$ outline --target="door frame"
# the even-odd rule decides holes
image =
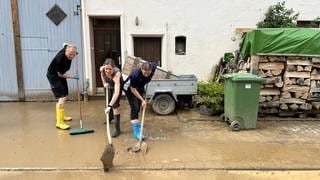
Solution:
[[[105,18],[116,17],[120,18],[120,33],[121,53],[121,57],[120,61],[122,66],[123,64],[125,55],[124,42],[124,29],[123,31],[124,23],[124,16],[122,12],[99,14],[87,12],[83,13],[82,12],[83,18],[83,22],[82,26],[83,32],[83,42],[84,70],[84,74],[85,82],[87,86],[85,90],[87,94],[87,95],[94,96],[103,92],[103,88],[97,88],[96,85],[95,64],[94,43],[93,27],[92,20],[96,18]]]
[[[104,92],[103,85],[101,81],[99,68],[103,63],[106,57],[107,58],[111,58],[115,61],[115,65],[121,69],[121,60],[118,58],[121,57],[121,52],[120,29],[120,19],[119,17],[113,18],[115,17],[111,18],[92,18],[93,21],[97,21],[98,24],[93,28],[94,42],[94,46],[95,50],[94,52],[95,58],[94,60],[96,64],[95,67],[95,75],[96,75],[95,79],[97,91],[97,94],[103,94]],[[103,50],[103,55],[102,57],[99,50]],[[113,53],[114,51],[115,49],[115,53]]]

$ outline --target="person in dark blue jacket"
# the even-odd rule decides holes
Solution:
[[[144,88],[146,84],[150,82],[154,74],[157,67],[158,66],[154,63],[144,62],[139,69],[137,69],[133,70],[125,81],[124,90],[126,94],[129,104],[131,108],[130,114],[130,118],[133,129],[133,134],[134,138],[139,139],[140,137],[140,133],[141,123],[139,119],[139,112],[141,107],[146,107],[147,103],[143,97],[144,92],[145,90]],[[144,135],[141,135],[142,139],[144,139]]]

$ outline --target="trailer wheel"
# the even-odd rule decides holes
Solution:
[[[152,106],[154,112],[161,115],[167,115],[171,113],[175,110],[175,104],[176,104],[174,100],[170,95],[166,94],[162,94],[158,95],[154,98]]]

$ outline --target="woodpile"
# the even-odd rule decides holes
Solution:
[[[312,105],[312,109],[316,110],[320,110],[320,58],[312,58],[311,62],[312,62],[311,76],[310,81],[310,90],[308,100],[311,104]]]
[[[261,86],[259,104],[259,110],[260,114],[278,114],[280,105],[281,93],[281,89],[284,84],[283,79],[283,75],[285,68],[285,59],[281,57],[275,57],[257,56],[253,56],[250,60],[250,72],[254,74],[258,74],[260,76],[265,78],[266,82]]]
[[[268,114],[277,114],[281,116],[289,116],[298,115],[302,117],[309,115],[316,115],[320,114],[320,59],[317,58],[305,57],[266,56],[252,56],[249,62],[250,68],[246,67],[251,73],[256,74],[266,79],[266,83],[261,86],[259,102],[259,112],[261,115]]]

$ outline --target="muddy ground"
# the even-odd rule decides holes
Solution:
[[[132,137],[132,128],[129,122],[129,107],[126,100],[122,100],[121,111],[121,126],[122,134],[113,140],[116,151],[113,168],[106,174],[102,169],[102,164],[99,160],[106,143],[103,108],[104,100],[93,100],[83,103],[83,118],[84,128],[94,128],[94,133],[73,136],[69,135],[69,131],[55,129],[55,102],[0,103],[0,140],[1,144],[0,153],[0,179],[104,179],[108,178],[119,179],[240,179],[320,179],[320,120],[312,118],[304,119],[268,117],[258,119],[257,129],[234,132],[229,128],[227,123],[219,121],[219,116],[208,116],[200,115],[196,109],[179,109],[174,114],[166,116],[158,116],[148,107],[145,122],[145,132],[149,149],[147,154],[138,153],[134,154],[128,152],[127,148],[134,145],[137,141]],[[79,129],[79,112],[77,102],[71,101],[66,104],[66,114],[71,115],[74,119],[69,123],[73,129]],[[113,131],[113,122],[111,126]]]

